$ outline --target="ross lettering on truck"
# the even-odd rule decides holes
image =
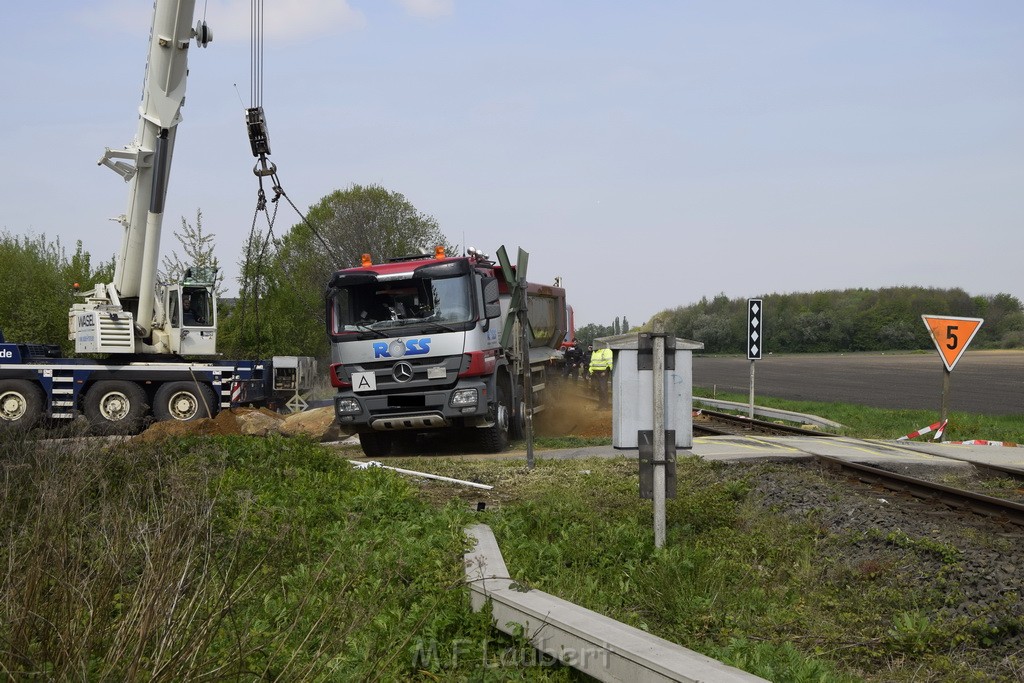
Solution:
[[[374,358],[398,358],[408,355],[420,355],[428,353],[430,349],[431,338],[410,339],[405,341],[397,340],[390,342],[373,342],[372,346],[374,354]]]

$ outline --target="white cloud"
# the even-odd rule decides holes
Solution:
[[[363,28],[366,24],[365,16],[349,4],[348,0],[271,0],[264,3],[263,27],[265,39],[278,45],[304,41],[314,37]],[[195,21],[205,17],[213,33],[215,42],[247,42],[251,35],[251,0],[196,0]],[[108,0],[101,5],[78,13],[79,19],[87,25],[128,32],[148,31],[152,14],[151,6],[141,4],[136,0]]]
[[[454,10],[454,0],[400,0],[401,5],[405,8],[406,12],[415,17],[432,18],[451,15]]]

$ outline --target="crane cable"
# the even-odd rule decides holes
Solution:
[[[274,202],[284,195],[291,207],[322,245],[328,254],[337,261],[338,256],[320,232],[294,204],[284,191],[278,175],[276,165],[268,159],[271,153],[265,114],[263,107],[264,17],[263,0],[251,0],[251,105],[246,113],[246,117],[252,153],[258,160],[253,170],[255,175],[259,178],[259,191],[257,203],[257,211],[265,210],[266,206],[266,194],[263,187],[263,178],[268,177],[273,181],[272,189],[275,193]]]
[[[264,276],[264,267],[267,250],[274,241],[273,231],[279,205],[279,198],[283,197],[324,248],[328,256],[339,262],[338,256],[321,233],[298,208],[284,190],[277,171],[277,166],[268,158],[271,153],[265,114],[262,105],[263,91],[264,31],[264,17],[263,0],[251,0],[251,50],[250,59],[251,105],[246,111],[246,121],[252,154],[258,159],[253,169],[259,184],[256,204],[245,255],[245,271],[243,275],[243,290],[248,282],[253,296],[257,348],[261,345],[262,339],[259,310],[260,286]],[[270,201],[274,206],[273,213],[267,213],[267,233],[265,239],[257,228],[259,214],[267,212],[267,193],[264,187],[264,178],[270,178],[273,197]],[[323,318],[323,310],[310,311],[319,318]],[[242,310],[242,326],[244,330],[245,306]]]

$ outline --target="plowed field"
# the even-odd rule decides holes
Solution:
[[[797,400],[850,403],[889,409],[940,409],[945,367],[935,351],[924,353],[803,354],[767,356],[755,362],[754,395]],[[975,351],[967,350],[950,375],[950,410],[981,414],[1004,415],[1024,413],[1024,351]],[[746,395],[749,390],[751,361],[741,357],[695,356],[693,360],[693,380],[695,386]]]

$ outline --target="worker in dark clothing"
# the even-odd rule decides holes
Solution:
[[[578,340],[565,350],[564,355],[565,362],[564,367],[564,376],[574,382],[577,382],[583,362],[584,355]]]
[[[589,370],[590,361],[593,353],[593,349],[592,345],[588,345],[584,351],[581,346],[582,357],[581,366],[581,376],[584,382],[589,382],[590,379]]]
[[[201,325],[205,324],[205,319],[198,307],[193,307],[192,296],[188,294],[184,294],[182,298],[183,306],[183,325],[188,326]]]

